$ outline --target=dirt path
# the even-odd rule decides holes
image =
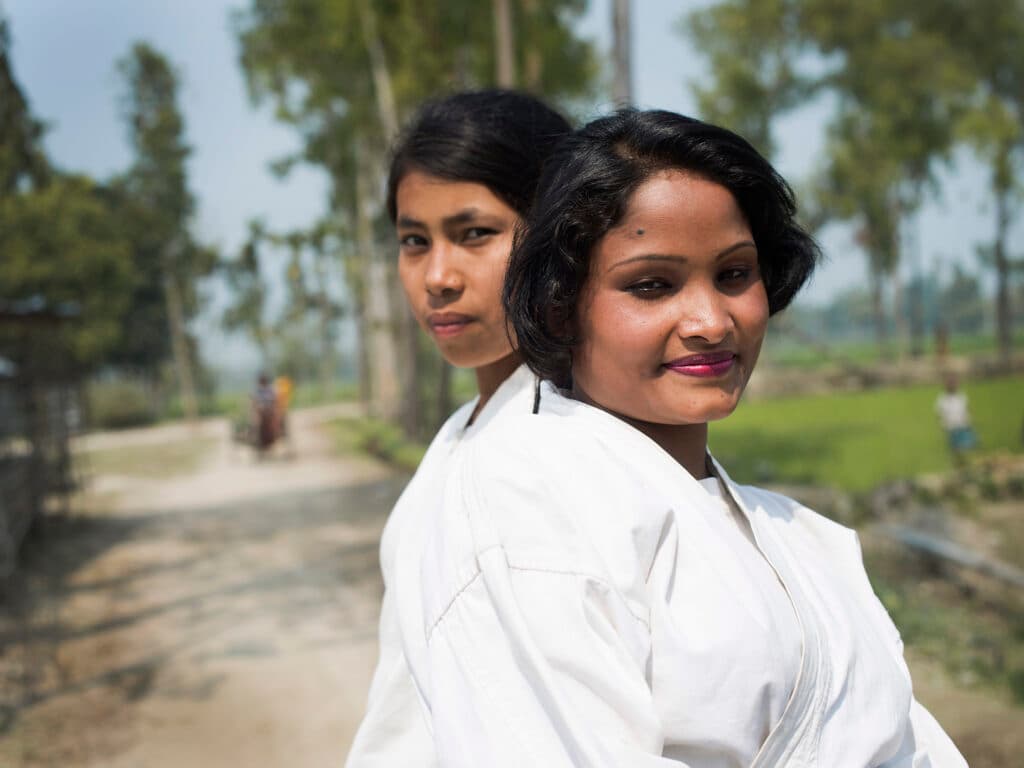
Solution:
[[[51,521],[29,542],[20,576],[10,586],[0,618],[0,767],[179,768],[183,766],[340,766],[363,709],[376,653],[376,621],[380,591],[376,551],[381,526],[405,480],[373,461],[333,458],[321,423],[337,411],[322,409],[293,414],[294,457],[258,461],[228,442],[225,422],[204,422],[196,431],[176,426],[94,437],[78,447],[99,462],[103,451],[131,451],[133,461],[158,465],[132,475],[98,474],[71,516]],[[191,445],[204,456],[198,467],[173,477],[159,477],[161,451],[180,453]]]

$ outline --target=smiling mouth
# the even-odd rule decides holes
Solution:
[[[427,317],[427,324],[433,334],[439,338],[449,338],[457,335],[464,331],[469,324],[474,321],[472,317],[458,313],[435,313]]]
[[[736,361],[737,357],[734,352],[722,351],[688,356],[671,361],[663,366],[670,371],[684,375],[703,378],[710,378],[722,376],[732,369]]]

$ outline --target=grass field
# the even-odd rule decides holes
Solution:
[[[952,461],[933,406],[940,389],[936,386],[769,399],[744,403],[727,420],[710,425],[710,449],[739,482],[791,482],[833,486],[852,491],[865,490],[890,479],[949,469]],[[980,441],[979,454],[1022,450],[1022,425],[1024,421],[1024,375],[966,383],[972,419]]]

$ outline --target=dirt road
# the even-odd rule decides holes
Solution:
[[[362,710],[376,654],[376,621],[380,591],[377,559],[378,533],[405,479],[371,460],[333,458],[322,423],[337,411],[322,409],[293,414],[294,456],[258,461],[229,442],[226,422],[208,421],[195,430],[176,426],[92,437],[78,448],[96,465],[88,493],[76,501],[72,515],[51,521],[29,542],[20,574],[9,588],[0,617],[0,766],[27,768],[39,766],[126,768],[341,766]]]

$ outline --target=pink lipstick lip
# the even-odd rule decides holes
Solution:
[[[459,313],[432,313],[427,318],[427,324],[435,336],[444,337],[448,337],[456,335],[462,332],[473,319],[471,316],[466,315]]]
[[[663,366],[674,372],[686,375],[700,377],[713,377],[720,376],[728,372],[734,364],[737,357],[734,352],[725,351],[686,356],[669,362]]]

